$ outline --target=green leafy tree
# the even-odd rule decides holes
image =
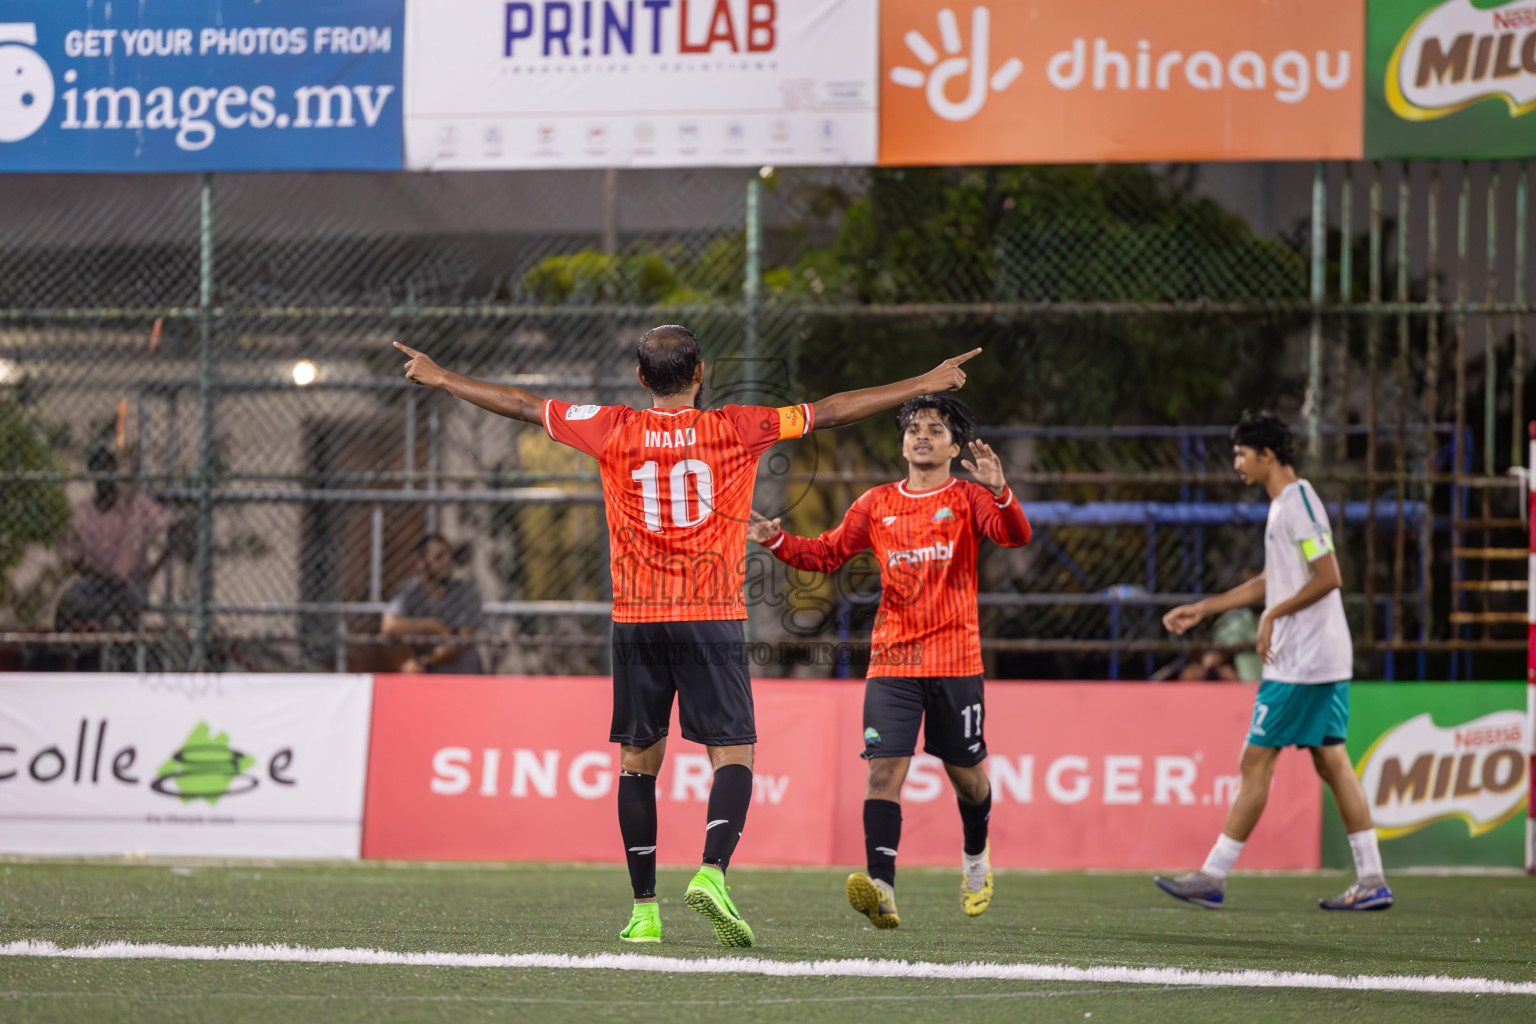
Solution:
[[[11,397],[0,394],[0,481],[0,545],[0,575],[7,573],[18,564],[27,545],[37,543],[52,545],[61,539],[68,525],[70,512],[62,484],[55,481],[16,479],[20,474],[60,473],[64,468],[50,445],[44,428]]]
[[[1282,336],[1297,323],[1295,313],[1267,308],[1306,296],[1306,259],[1288,244],[1256,236],[1241,219],[1210,200],[1194,196],[1186,180],[1138,166],[875,170],[859,196],[824,191],[810,203],[841,223],[831,244],[806,250],[767,279],[777,301],[809,312],[799,344],[801,376],[829,390],[921,370],[941,356],[983,345],[966,394],[985,422],[1123,423],[1220,421],[1246,405],[1265,404],[1275,386]],[[1245,305],[1251,312],[1174,310],[1175,304]],[[818,306],[856,308],[815,316]],[[906,305],[921,316],[879,309]]]

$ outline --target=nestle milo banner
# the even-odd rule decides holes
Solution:
[[[1528,754],[1525,686],[1521,683],[1363,683],[1351,687],[1351,717],[1347,746],[1371,806],[1385,866],[1519,866],[1523,863]],[[1324,814],[1323,865],[1344,868],[1351,864],[1349,849],[1330,796]]]
[[[358,858],[373,679],[354,675],[146,675],[0,674],[0,852],[53,855],[154,855],[248,857]]]
[[[1536,0],[1369,0],[1367,11],[1365,151],[1366,158],[1504,158],[1536,155]]]

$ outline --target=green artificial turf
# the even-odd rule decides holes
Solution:
[[[367,1021],[459,1020],[820,1022],[876,1018],[885,1022],[1029,1020],[1225,1021],[1318,1020],[1326,1016],[1399,1021],[1536,1020],[1536,997],[1018,982],[690,975],[633,972],[145,960],[89,961],[0,957],[0,1021]],[[1272,970],[1338,974],[1441,975],[1536,981],[1536,882],[1522,877],[1398,877],[1398,907],[1380,914],[1325,914],[1314,904],[1345,886],[1342,875],[1234,877],[1225,909],[1213,912],[1178,904],[1136,875],[1000,873],[995,903],[979,920],[960,915],[955,872],[904,871],[898,887],[903,927],[877,933],[844,903],[840,871],[732,871],[733,895],[759,938],[747,955],[797,960],[858,958]],[[259,943],[445,952],[586,954],[632,951],[680,957],[743,955],[718,946],[707,923],[681,904],[687,872],[662,871],[664,942],[629,948],[614,938],[628,917],[627,882],[620,868],[391,865],[218,866],[10,862],[0,868],[0,943],[32,938],[73,946],[116,940],[196,945]]]

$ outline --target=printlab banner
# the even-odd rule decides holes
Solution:
[[[1536,155],[1536,1],[1519,0],[1370,0],[1368,12],[1365,155],[1372,158],[1434,158],[1495,159]]]
[[[874,164],[876,157],[877,0],[414,0],[409,9],[405,127],[406,162],[411,169],[812,164]]]
[[[1181,0],[1069,3],[1058,0],[881,0],[880,162],[887,165],[1052,162],[1349,159],[1361,154],[1363,0]]]
[[[336,858],[358,858],[372,683],[367,675],[214,675],[0,674],[0,852],[24,854]]]
[[[401,165],[401,131],[404,0],[330,0],[322,5],[300,0],[91,3],[84,0],[7,0],[0,8],[0,171],[153,172],[300,170],[398,170]]]
[[[1352,685],[1348,749],[1366,792],[1386,867],[1431,866],[1521,866],[1524,847],[1524,813],[1529,788],[1526,689],[1521,683],[1359,683]],[[1348,866],[1350,853],[1331,800],[1324,818],[1325,860],[1330,866]]]
[[[613,803],[619,748],[606,742],[612,685],[608,679],[379,676],[376,688],[363,853],[373,858],[623,862]],[[1239,751],[1252,713],[1252,686],[1039,683],[989,683],[986,731],[993,785],[993,861],[1000,866],[1054,868],[1171,868],[1201,864],[1237,791]],[[759,680],[755,685],[758,732],[754,801],[736,861],[744,864],[819,865],[863,863],[862,682]],[[1282,757],[1268,809],[1243,860],[1245,868],[1307,869],[1319,864],[1321,787],[1306,756],[1293,750]],[[699,858],[712,771],[704,749],[681,739],[674,718],[665,767],[658,780],[661,862],[686,865]],[[919,754],[905,783],[902,864],[952,865],[959,861],[959,815],[940,761]]]

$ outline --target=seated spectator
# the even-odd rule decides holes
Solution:
[[[81,575],[66,589],[55,611],[55,628],[60,632],[132,632],[139,631],[149,583],[171,550],[169,542],[153,560],[149,555],[152,538],[175,523],[178,517],[135,487],[123,487],[115,479],[96,479],[93,496],[75,505],[64,546],[65,558]],[[111,449],[102,445],[91,452],[87,468],[94,474],[112,475],[118,471],[117,457]]]
[[[481,600],[472,584],[451,578],[453,563],[452,549],[444,537],[433,534],[423,538],[416,548],[420,576],[395,597],[383,615],[381,633],[393,636],[415,636],[436,635],[469,641],[482,621]],[[414,644],[414,653],[400,668],[406,672],[448,674],[478,674],[484,670],[474,643]]]

